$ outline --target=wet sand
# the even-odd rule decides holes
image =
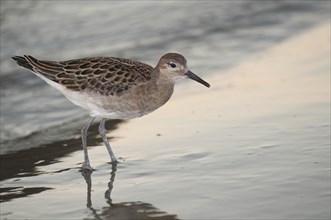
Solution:
[[[96,170],[91,175],[78,171],[83,157],[78,128],[76,136],[70,139],[11,154],[1,156],[1,219],[125,219],[330,219],[330,20],[263,52],[254,55],[235,67],[222,72],[211,74],[205,79],[212,85],[209,90],[194,82],[183,82],[177,85],[174,96],[165,106],[148,116],[125,122],[108,122],[110,141],[117,156],[121,162],[115,167],[107,163],[108,155],[97,134],[96,124],[91,130],[89,138],[91,164]]]

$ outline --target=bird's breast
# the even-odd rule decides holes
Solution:
[[[156,85],[141,86],[137,86],[133,89],[121,95],[117,95],[111,96],[107,95],[103,95],[96,93],[92,93],[84,94],[85,101],[88,105],[83,107],[89,110],[92,116],[109,118],[116,119],[130,119],[140,117],[154,111],[166,103],[170,98],[173,92],[174,86],[173,84],[164,84],[160,85],[154,84]]]

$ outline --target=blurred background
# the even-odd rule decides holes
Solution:
[[[330,1],[158,1],[37,1],[33,0],[17,1],[1,0],[1,13],[0,70],[1,84],[0,93],[1,97],[0,118],[2,194],[5,213],[2,217],[47,217],[51,213],[61,218],[74,217],[90,219],[97,218],[85,213],[98,213],[98,209],[86,211],[84,205],[77,209],[70,209],[68,205],[61,205],[61,198],[49,196],[53,201],[35,196],[33,201],[20,199],[51,189],[55,192],[70,190],[76,184],[85,184],[84,179],[77,175],[78,171],[66,170],[68,165],[65,161],[74,159],[73,164],[81,161],[81,155],[74,157],[72,152],[81,151],[80,129],[87,119],[88,113],[72,104],[58,92],[33,74],[17,66],[11,57],[15,55],[30,54],[39,59],[60,61],[70,59],[95,56],[111,56],[128,58],[141,61],[155,66],[162,55],[169,52],[178,52],[186,57],[190,69],[217,89],[221,86],[220,81],[211,81],[228,70],[235,67],[253,55],[259,53],[259,58],[264,58],[263,51],[288,40],[330,19]],[[221,179],[212,179],[219,174],[208,174],[212,169],[222,170],[221,166],[216,165],[204,167],[198,166],[188,170],[180,171],[185,165],[180,165],[167,169],[169,158],[154,155],[153,160],[143,154],[150,151],[149,138],[143,139],[144,131],[153,130],[153,137],[162,137],[164,133],[154,129],[161,126],[163,116],[155,114],[154,122],[146,120],[146,124],[140,124],[141,136],[128,129],[121,129],[120,124],[128,123],[129,128],[131,122],[112,121],[108,122],[108,128],[120,130],[116,135],[110,135],[110,140],[117,140],[116,145],[121,145],[122,155],[131,155],[123,150],[128,146],[137,145],[135,151],[143,149],[137,158],[122,163],[117,171],[122,177],[122,187],[113,188],[118,192],[118,200],[125,202],[117,207],[137,206],[137,210],[154,210],[149,203],[176,215],[158,214],[166,219],[189,218],[196,216],[223,217],[214,213],[221,205],[231,213],[223,213],[225,217],[238,217],[237,208],[230,200],[220,202],[211,198],[208,194],[194,192],[183,195],[166,191],[168,178],[186,173],[186,182],[178,182],[178,187],[185,191],[188,181],[201,177],[215,183],[210,193],[226,198],[234,197],[216,193]],[[196,127],[195,135],[201,134],[199,128],[204,127],[204,134],[210,138],[197,137],[203,145],[189,153],[168,154],[172,158],[179,157],[184,161],[195,162],[212,161],[216,162],[223,159],[209,157],[211,152],[220,146],[220,141],[207,132],[226,131],[221,123],[207,129],[209,115],[204,113],[205,120],[198,121],[193,107],[188,109],[190,120],[196,120],[193,124],[179,125],[183,130]],[[172,101],[192,98],[192,103],[203,106],[203,98],[194,99],[194,95],[202,93],[208,96],[206,89],[186,80],[178,84]],[[172,142],[163,139],[154,146],[155,154],[168,148],[168,144],[183,146],[192,139],[169,138]],[[252,201],[256,206],[250,209],[253,218],[257,216],[268,217],[268,211],[260,216],[253,212],[258,210],[264,199],[251,200],[242,193],[239,201]],[[109,179],[109,167],[100,164],[99,170],[107,171],[98,175],[98,183],[106,183]],[[151,160],[149,168],[162,169],[164,174],[151,170],[135,174],[136,169]],[[90,145],[102,145],[96,131],[91,131]],[[50,207],[67,208],[62,212],[39,209],[45,203]],[[63,163],[55,168],[53,174],[39,170],[56,163]],[[69,201],[74,203],[83,193],[73,191]],[[238,183],[238,188],[246,189],[241,179],[228,181],[230,185]],[[170,206],[172,200],[177,201],[183,213],[178,213],[175,207]],[[19,210],[13,207],[23,205],[28,201],[32,202],[29,208]],[[329,196],[323,184],[323,206]],[[227,138],[238,132],[234,130],[224,134]],[[185,205],[189,199],[191,207],[196,207],[194,212]],[[323,217],[330,215],[326,209],[318,216]],[[180,117],[172,120],[174,126],[181,121]],[[243,146],[244,141],[237,137],[238,146]],[[101,210],[103,200],[98,200],[97,207]],[[276,137],[270,146],[279,145]],[[139,187],[139,182],[147,187],[145,191]],[[103,164],[107,158],[102,157],[98,163]],[[129,203],[145,199],[146,203]],[[39,176],[39,179],[30,180],[30,176]],[[60,177],[51,176],[56,172],[61,173]],[[35,190],[26,192],[27,185]],[[165,124],[166,129],[171,130],[173,126]],[[157,182],[152,187],[147,180]],[[214,145],[208,145],[210,139],[215,141]],[[291,210],[288,215],[284,214],[285,218],[291,218]],[[329,123],[321,133],[328,131]],[[216,117],[221,118],[223,113],[219,112]],[[138,182],[130,183],[136,178],[140,178]],[[277,217],[277,207],[272,215]],[[234,157],[237,152],[233,152],[230,158]],[[229,140],[230,145],[237,142]],[[204,146],[206,152],[200,152]],[[171,106],[176,109],[176,102]],[[130,198],[127,192],[135,197]],[[215,103],[222,102],[218,98]],[[178,177],[173,180],[175,185]],[[326,140],[324,135],[324,150]],[[65,180],[71,184],[65,185]],[[135,186],[137,191],[131,191]],[[226,192],[226,187],[220,191]],[[145,198],[142,194],[151,196]],[[232,204],[230,210],[227,204]],[[49,177],[45,182],[45,175]]]

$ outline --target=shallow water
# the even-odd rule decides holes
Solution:
[[[243,25],[236,31],[246,33],[231,42],[243,45],[238,56],[225,53],[225,61],[217,59],[205,63],[200,58],[206,54],[183,43],[178,47],[190,56],[189,63],[199,72],[212,72],[202,76],[213,86],[208,89],[194,82],[188,81],[177,86],[174,96],[166,105],[155,112],[142,118],[128,121],[107,121],[108,137],[115,152],[121,162],[115,167],[107,163],[109,158],[97,132],[97,123],[91,127],[88,141],[91,163],[96,170],[90,175],[79,171],[83,157],[79,132],[86,119],[84,112],[77,109],[55,92],[22,70],[18,73],[16,67],[2,74],[1,133],[6,132],[1,149],[1,219],[210,219],[330,219],[330,84],[329,77],[330,63],[329,21],[319,31],[312,30],[302,37],[295,37],[289,41],[284,40],[324,18],[325,2],[318,6],[309,2],[300,7],[285,7],[273,2],[265,6],[245,4],[246,13],[252,16],[247,21],[241,20],[246,25],[261,13],[262,18],[278,18],[279,22],[267,22],[258,29]],[[153,48],[147,39],[145,44],[139,48],[121,51],[126,55],[154,61],[154,55],[178,46],[174,41],[164,48]],[[270,40],[266,35],[265,44],[247,45],[246,34],[264,30],[275,38]],[[185,2],[198,16],[218,15],[214,1],[206,9],[197,3]],[[41,56],[65,57],[85,53],[72,50],[58,50],[55,55],[38,50]],[[272,50],[244,59],[247,53],[259,50],[283,40],[285,45],[278,45]],[[235,33],[221,29],[212,34],[215,44],[219,39]],[[50,10],[65,14],[73,10],[68,6],[67,11],[59,4]],[[96,43],[98,35],[82,38],[82,42]],[[35,10],[50,3],[39,3],[33,8],[28,7],[19,13]],[[284,22],[284,18],[274,11],[280,10],[288,13],[289,23]],[[237,67],[219,72],[228,61]],[[199,38],[186,37],[181,42],[197,42]],[[93,53],[97,54],[110,49],[97,47]],[[226,8],[222,2],[228,16],[238,10]],[[104,10],[97,3],[91,10]],[[224,53],[214,51],[209,44],[205,48],[214,53]],[[177,11],[171,19],[177,20],[175,15],[186,17]],[[79,42],[72,41],[72,48],[79,47]],[[163,10],[176,6],[165,3]],[[201,8],[193,10],[190,5],[198,4]],[[45,43],[39,48],[56,47]],[[143,10],[143,6],[135,5],[136,10]],[[146,27],[152,23],[136,23]],[[248,9],[263,11],[255,14]],[[148,53],[140,56],[144,47]],[[16,74],[25,78],[18,81]],[[44,36],[55,34],[46,31]],[[236,64],[235,57],[242,61]],[[119,48],[114,55],[121,54]],[[18,93],[25,90],[23,97]],[[19,112],[21,117],[13,118]],[[83,19],[87,14],[79,15]],[[293,21],[302,21],[305,25]],[[168,30],[162,26],[159,30]],[[40,13],[51,13],[46,10]],[[22,126],[14,127],[22,122]]]

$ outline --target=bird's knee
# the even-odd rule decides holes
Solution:
[[[83,135],[87,132],[87,128],[85,127],[84,126],[81,130],[81,135]]]
[[[99,126],[98,130],[101,135],[105,135],[106,131],[104,127],[100,126]]]

